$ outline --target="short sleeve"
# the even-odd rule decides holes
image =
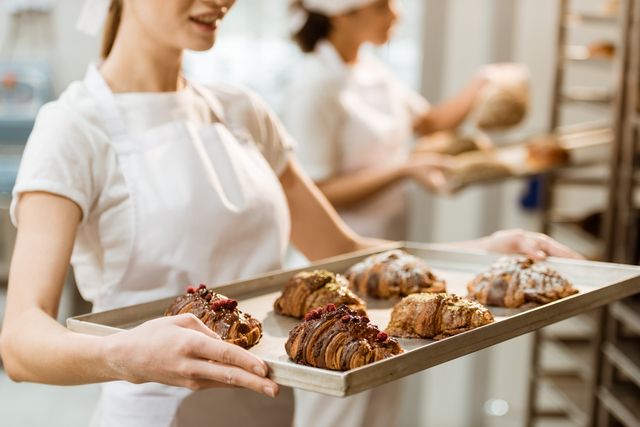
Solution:
[[[11,219],[17,227],[17,213],[21,195],[27,192],[42,191],[65,197],[76,203],[82,211],[83,221],[87,218],[94,190],[94,182],[92,171],[92,149],[88,142],[89,137],[86,124],[82,124],[82,119],[70,109],[56,102],[44,106],[39,112],[32,132],[25,147],[13,193],[13,199],[11,207]]]
[[[216,96],[223,104],[227,119],[232,123],[240,124],[248,130],[259,149],[276,174],[280,177],[285,170],[290,157],[297,147],[295,139],[288,133],[280,119],[267,103],[256,93],[244,87],[226,85],[211,88]]]
[[[294,85],[289,92],[283,110],[283,120],[288,130],[299,143],[297,156],[309,177],[316,182],[320,182],[340,173],[342,161],[342,142],[340,136],[342,122],[345,113],[340,102],[338,89],[327,84],[308,84],[304,85]]]

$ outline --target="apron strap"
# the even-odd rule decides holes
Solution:
[[[203,98],[208,105],[211,111],[213,119],[227,128],[232,134],[235,137],[241,141],[252,141],[253,138],[250,132],[243,126],[239,124],[233,124],[227,121],[224,111],[224,107],[220,102],[211,92],[211,91],[198,84],[187,81],[187,84],[191,86],[195,92]]]
[[[127,136],[126,126],[117,104],[115,97],[104,78],[99,71],[95,63],[91,62],[89,66],[84,82],[85,87],[96,102],[99,110],[104,120],[109,134],[112,140],[117,140],[122,139]]]
[[[212,95],[211,92],[200,85],[189,81],[186,83],[191,86],[197,94],[201,96],[205,101],[209,107],[211,111],[214,121],[219,122],[229,128],[229,124],[228,124],[224,113],[224,109],[222,105],[219,100]]]

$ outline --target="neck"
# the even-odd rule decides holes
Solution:
[[[181,77],[182,50],[161,45],[157,41],[145,34],[144,29],[135,23],[122,20],[117,36],[110,54],[100,67],[101,73],[114,93],[149,92],[171,92],[179,90],[185,87]]]
[[[333,45],[345,63],[349,65],[355,64],[358,60],[358,54],[362,42],[354,40],[355,39],[343,33],[332,31],[327,38]]]

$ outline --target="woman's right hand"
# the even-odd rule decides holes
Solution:
[[[137,384],[149,382],[155,382],[173,386],[184,387],[194,391],[216,388],[248,388],[275,398],[278,393],[278,386],[266,377],[268,369],[264,362],[240,347],[225,342],[193,315],[187,314],[156,319],[145,323],[131,330],[104,338],[108,341],[106,353],[107,362],[115,372],[117,378]]]
[[[412,154],[405,166],[405,170],[408,177],[412,179],[422,186],[431,191],[442,194],[450,194],[452,190],[449,185],[444,172],[455,169],[456,163],[455,159],[453,156],[434,153],[422,152],[418,152]]]

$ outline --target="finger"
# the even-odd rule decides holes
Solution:
[[[580,260],[586,260],[586,258],[566,246],[561,244],[553,239],[545,236],[539,242],[540,249],[544,251],[548,256]]]
[[[518,241],[519,245],[518,246],[517,252],[524,254],[529,256],[535,260],[542,261],[546,259],[547,255],[540,247],[538,244],[538,240],[530,238],[527,236]]]
[[[243,387],[239,386],[232,385],[217,381],[206,379],[198,379],[194,380],[187,380],[183,385],[193,391],[202,391],[212,389],[243,389]]]
[[[452,156],[435,155],[437,156],[429,156],[428,163],[431,167],[446,170],[452,170],[457,167],[457,163],[456,159]]]
[[[222,341],[219,335],[209,329],[198,319],[192,315],[188,314],[178,320],[184,327],[203,334],[212,339],[201,339],[201,336],[195,336],[192,344],[193,355],[200,358],[212,360],[238,366],[257,375],[264,377],[268,374],[268,369],[265,363],[260,359],[238,346]],[[176,316],[177,319],[182,316]]]
[[[195,373],[191,376],[198,379],[206,379],[222,383],[233,386],[237,386],[253,390],[259,393],[265,394],[275,398],[279,392],[277,384],[267,378],[260,377],[235,366],[222,363],[209,363],[196,361],[194,364]]]
[[[446,177],[442,171],[433,169],[429,171],[427,175],[430,185],[434,191],[441,193],[445,193],[448,191],[449,187]]]
[[[205,340],[201,340],[197,343],[194,343],[194,355],[203,359],[211,360],[215,362],[220,362],[232,366],[239,367],[251,373],[264,378],[268,373],[268,369],[266,365],[262,360],[240,347],[232,344],[221,341]]]

